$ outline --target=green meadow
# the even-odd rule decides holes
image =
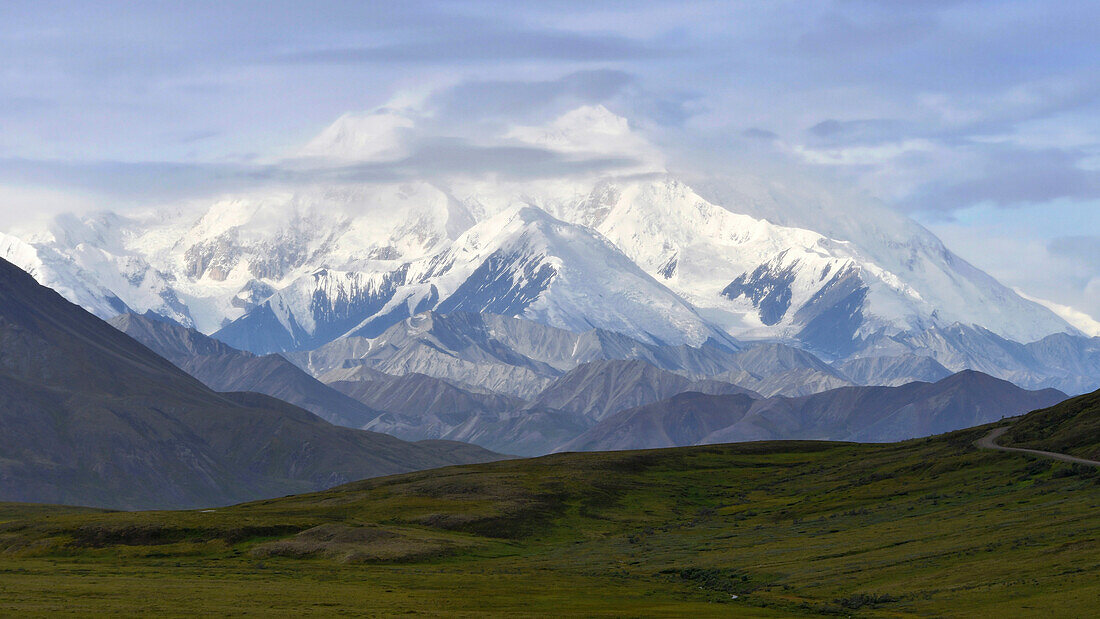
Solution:
[[[0,613],[27,616],[63,614],[372,615],[749,616],[1090,616],[1100,607],[1100,476],[1097,469],[973,447],[988,427],[896,444],[871,445],[807,442],[767,442],[630,452],[570,454],[436,470],[362,481],[323,492],[205,510],[165,512],[119,512],[14,504],[0,505]]]

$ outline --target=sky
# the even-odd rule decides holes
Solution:
[[[3,1],[0,13],[0,230],[19,227],[34,217],[67,210],[118,209],[207,195],[266,180],[287,181],[287,172],[271,163],[307,142],[344,113],[391,107],[419,109],[431,131],[421,152],[445,153],[413,160],[419,170],[470,163],[467,147],[482,133],[534,122],[582,105],[605,105],[670,154],[671,165],[723,168],[758,164],[817,176],[880,199],[936,232],[953,250],[1021,293],[1100,320],[1100,45],[1100,4],[1094,1],[866,0],[738,2],[564,2],[230,2],[64,3]],[[482,166],[549,165],[537,155],[481,148],[474,159]]]

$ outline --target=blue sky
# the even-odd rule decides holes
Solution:
[[[604,103],[686,162],[740,162],[761,158],[839,181],[883,199],[936,231],[960,254],[1025,293],[1100,315],[1100,2],[841,0],[780,2],[291,2],[23,3],[7,0],[0,8],[0,226],[16,225],[31,212],[100,206],[118,208],[166,197],[221,191],[243,177],[256,177],[255,162],[307,140],[342,114],[412,97],[431,110],[440,135],[530,120],[586,103]]]

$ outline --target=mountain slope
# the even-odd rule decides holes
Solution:
[[[718,381],[693,381],[680,375],[658,368],[643,360],[604,360],[581,364],[558,379],[541,392],[535,400],[537,405],[574,412],[597,422],[616,412],[657,401],[688,391],[708,393],[713,395],[738,393],[754,397],[759,395],[739,386]]]
[[[846,387],[797,398],[778,397],[749,401],[732,396],[711,396],[700,394],[682,394],[671,399],[621,412],[606,419],[560,449],[566,450],[625,449],[775,439],[853,440],[867,442],[894,441],[940,433],[990,422],[1053,404],[1066,397],[1056,390],[1027,391],[1007,382],[974,371],[964,371],[934,383],[911,383],[897,387]]]
[[[37,283],[28,274],[0,260],[0,424],[5,430],[0,436],[0,499],[82,504],[115,507],[189,507],[224,503],[317,489],[368,476],[493,458],[489,452],[470,446],[455,450],[407,443],[389,436],[335,427],[306,411],[259,394],[218,394],[144,346]]]
[[[658,368],[643,360],[604,360],[584,363],[564,374],[530,400],[460,386],[445,380],[416,373],[397,376],[382,375],[363,366],[333,369],[323,376],[338,378],[329,385],[371,407],[388,411],[368,423],[365,428],[412,440],[439,438],[471,442],[496,451],[520,455],[541,455],[582,433],[601,419],[621,410],[657,401],[688,390],[719,394],[739,393],[755,397],[759,395],[735,385],[711,380],[695,380]]]
[[[524,399],[490,392],[465,389],[444,380],[413,372],[400,376],[384,374],[362,365],[332,370],[330,384],[323,384],[279,355],[258,356],[238,350],[196,331],[147,317],[126,314],[112,319],[109,323],[142,342],[217,391],[256,391],[282,399],[316,413],[330,422],[377,432],[412,441],[435,440],[465,441],[517,455],[541,455],[590,426],[583,417],[540,407],[531,408]]]
[[[591,425],[583,416],[533,405],[519,398],[490,392],[464,389],[441,379],[414,373],[397,377],[388,376],[371,380],[346,380],[329,383],[332,387],[370,406],[388,411],[375,417],[363,428],[411,440],[439,439],[468,442],[503,453],[525,456],[541,455],[550,452],[556,445],[581,433]]]
[[[787,345],[779,343],[765,343],[752,346],[735,354],[732,358],[732,366],[740,370],[745,371],[759,378],[770,376],[797,369],[805,369],[842,378],[833,368],[817,357],[806,351]]]
[[[935,327],[919,332],[902,333],[890,336],[879,334],[867,340],[857,355],[864,356],[915,354],[931,357],[951,371],[974,369],[1015,383],[1028,388],[1056,387],[1069,393],[1082,393],[1100,388],[1100,339],[1068,334],[1053,334],[1039,340],[1025,344],[1004,338],[986,329],[955,324],[945,327]]]
[[[366,404],[387,410],[368,423],[364,428],[411,440],[440,439],[472,443],[502,453],[524,456],[542,455],[589,428],[592,423],[582,415],[531,404],[521,399],[500,394],[467,390],[444,380],[420,374],[412,373],[402,376],[371,377],[367,380],[342,380],[330,383],[332,387]]]
[[[303,353],[288,353],[288,358],[315,375],[323,375],[335,369],[360,365],[391,375],[417,373],[484,388],[518,397],[525,397],[537,392],[562,372],[548,363],[518,352],[501,342],[499,327],[504,324],[519,324],[500,317],[459,312],[444,316],[433,313],[420,314],[395,325],[373,340],[360,337],[342,338],[316,350]],[[554,329],[550,334],[557,336],[566,332]]]
[[[432,433],[442,440],[473,444],[501,453],[526,457],[541,456],[551,452],[557,446],[579,435],[591,426],[591,422],[583,417],[573,413],[536,406],[532,407],[497,412],[491,411],[470,411],[460,415],[442,416],[442,422],[432,429]],[[412,440],[424,434],[423,417],[410,415],[403,418],[395,414],[387,414],[380,417],[373,428],[385,429],[399,435],[403,432]]]
[[[704,376],[727,370],[734,352],[729,348],[708,340],[698,347],[684,345],[664,346],[645,343],[621,334],[599,329],[578,333],[547,326],[531,320],[487,314],[424,312],[394,325],[375,338],[344,337],[313,351],[286,353],[287,358],[316,376],[330,376],[336,380],[339,372],[350,371],[359,366],[394,375],[419,373],[444,379],[452,383],[476,387],[527,399],[532,398],[565,372],[584,362],[611,359],[642,359],[662,369]]]
[[[687,392],[675,395],[668,399],[620,412],[609,417],[587,431],[559,447],[556,451],[612,451],[630,449],[646,449],[697,444],[702,438],[731,425],[744,418],[756,400],[743,394],[725,395],[711,395]]]
[[[729,369],[710,378],[739,385],[765,396],[783,395],[788,396],[801,396],[849,385],[851,381],[841,373],[811,353],[782,343],[762,343],[747,348],[732,355],[725,360]]]
[[[300,278],[216,333],[215,338],[259,352],[316,348],[342,335],[375,337],[397,322],[427,310],[449,313],[455,311],[526,317],[562,329],[581,331],[595,327],[622,333],[649,343],[700,343],[711,337],[729,339],[702,319],[691,306],[639,268],[611,244],[588,229],[559,221],[536,207],[516,207],[477,224],[457,237],[446,250],[418,260],[401,264],[385,272],[351,272],[322,269]]]
[[[890,357],[863,357],[848,360],[835,366],[843,375],[859,385],[899,386],[911,382],[935,382],[944,378],[952,373],[931,357],[909,354]]]
[[[409,414],[435,415],[476,411],[499,412],[523,408],[527,404],[524,400],[506,395],[468,391],[437,378],[415,373],[369,381],[340,381],[329,383],[330,387],[378,410]]]
[[[361,428],[381,412],[333,390],[279,355],[258,356],[235,348],[188,328],[159,319],[131,314],[123,314],[107,322],[113,326],[148,347],[212,389],[219,392],[247,391],[265,394],[305,409],[334,424]]]
[[[874,324],[891,323],[902,332],[919,331],[932,327],[944,327],[956,323],[980,326],[1006,338],[1022,342],[1035,341],[1049,334],[1074,331],[1067,323],[1039,305],[1024,298],[953,253],[934,234],[910,218],[882,203],[835,185],[824,186],[804,177],[769,178],[741,173],[732,173],[719,177],[700,178],[691,184],[706,200],[738,212],[782,226],[807,229],[852,248],[862,257],[856,261],[859,279],[867,289],[866,299],[859,307],[862,320],[861,337],[867,337],[875,331]],[[841,312],[840,326],[846,322]]]

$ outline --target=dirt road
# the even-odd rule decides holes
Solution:
[[[1025,448],[1005,447],[997,444],[995,440],[1009,430],[1012,426],[1005,426],[996,428],[982,438],[975,442],[975,445],[980,448],[1011,452],[1015,452],[1024,453],[1046,457],[1065,462],[1100,467],[1100,461],[1095,461],[1059,453]]]

